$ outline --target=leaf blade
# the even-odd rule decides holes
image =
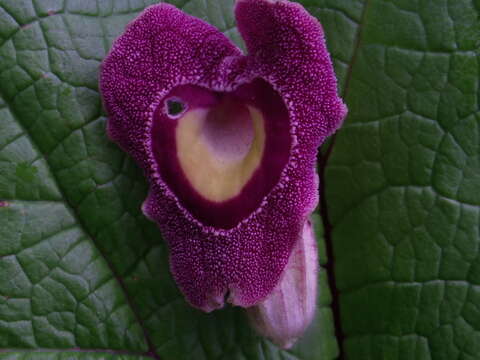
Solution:
[[[357,60],[354,65],[347,98],[350,115],[337,137],[326,171],[327,197],[332,224],[337,278],[340,294],[342,322],[346,334],[345,355],[355,359],[380,359],[393,357],[423,359],[446,359],[479,354],[475,344],[477,324],[476,317],[467,304],[478,302],[475,296],[478,236],[478,209],[476,173],[478,169],[478,126],[478,47],[474,40],[479,28],[477,7],[470,1],[415,4],[406,2],[396,3],[370,1]],[[468,148],[470,152],[462,152],[460,148]]]

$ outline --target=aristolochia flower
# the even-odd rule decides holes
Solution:
[[[150,184],[150,192],[143,206],[144,213],[158,224],[169,247],[171,270],[176,282],[190,304],[205,311],[223,307],[226,296],[233,305],[248,307],[262,303],[288,275],[284,271],[292,251],[303,236],[307,218],[317,204],[317,177],[315,171],[317,149],[324,139],[338,128],[346,113],[346,108],[337,96],[336,81],[320,24],[298,4],[280,0],[237,0],[235,12],[238,28],[249,50],[246,56],[214,27],[167,4],[151,6],[129,25],[124,34],[117,39],[102,66],[100,87],[109,116],[108,131],[111,138],[133,157],[144,170]],[[316,266],[303,266],[302,271],[311,271],[306,278],[316,280]],[[306,288],[290,287],[300,301]],[[316,247],[301,245],[300,249],[311,251],[316,260]],[[310,319],[312,311],[304,311],[304,319]]]

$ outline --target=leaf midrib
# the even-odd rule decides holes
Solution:
[[[332,233],[333,227],[328,215],[328,205],[326,197],[326,182],[325,171],[336,140],[336,134],[334,134],[331,139],[324,156],[319,151],[318,162],[320,187],[319,192],[320,201],[319,204],[319,210],[324,226],[324,238],[327,255],[327,264],[324,266],[327,273],[328,285],[332,295],[331,310],[332,310],[335,335],[338,347],[338,354],[337,359],[342,360],[345,358],[344,342],[345,336],[341,322],[340,299],[340,292],[336,284],[335,268],[335,258],[334,254]],[[348,64],[342,96],[344,102],[348,94],[353,68],[356,61],[362,38],[363,28],[370,0],[365,0],[355,36],[353,51],[352,57]]]

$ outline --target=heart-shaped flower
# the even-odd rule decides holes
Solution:
[[[238,27],[248,49],[246,56],[214,27],[167,4],[151,6],[129,25],[124,34],[117,39],[102,66],[100,85],[105,105],[109,114],[108,131],[111,138],[133,157],[144,170],[150,184],[150,191],[143,207],[144,213],[158,224],[169,248],[171,269],[178,286],[192,305],[205,311],[222,307],[228,294],[228,301],[236,305],[247,307],[263,302],[279,283],[291,253],[302,235],[307,220],[317,203],[318,182],[315,170],[317,149],[324,139],[339,127],[347,110],[337,95],[336,81],[320,24],[299,5],[288,1],[256,0],[238,0],[235,11]]]

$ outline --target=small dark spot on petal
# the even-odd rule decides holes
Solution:
[[[172,98],[167,100],[166,101],[166,107],[167,115],[174,118],[178,117],[185,111],[186,107],[186,106],[182,100],[178,98]]]

